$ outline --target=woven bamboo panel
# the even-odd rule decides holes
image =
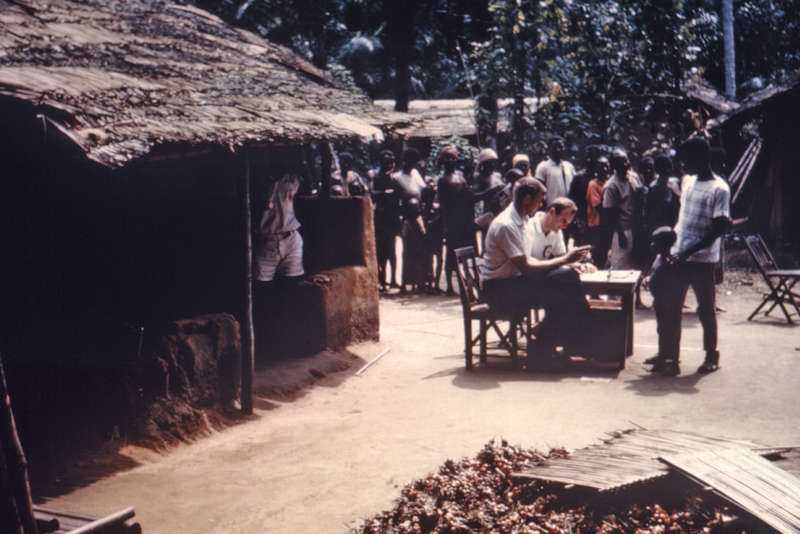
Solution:
[[[719,495],[745,510],[780,532],[786,534],[797,534],[800,530],[800,478],[774,465],[757,454],[748,450],[717,450],[695,451],[669,456],[662,457],[663,462],[702,484],[711,487]]]
[[[650,430],[642,429],[616,432],[603,443],[570,453],[567,457],[548,460],[534,468],[514,474],[523,477],[588,487],[603,491],[611,490],[665,476],[669,471],[669,467],[659,461],[659,457],[676,455],[688,452],[721,449],[755,450],[761,447],[751,441],[714,438],[668,430]],[[779,452],[774,449],[760,449],[761,455]]]

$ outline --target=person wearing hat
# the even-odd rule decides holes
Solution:
[[[495,150],[488,148],[480,150],[476,171],[473,178],[473,190],[478,191],[483,191],[502,181],[500,173],[495,171],[498,161],[498,156]]]
[[[530,159],[527,154],[516,154],[512,160],[512,167],[521,171],[526,176],[531,176],[530,165]]]

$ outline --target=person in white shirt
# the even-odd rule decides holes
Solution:
[[[528,344],[527,370],[563,371],[575,341],[574,332],[580,330],[584,318],[588,312],[588,306],[578,272],[567,266],[584,258],[589,247],[578,248],[558,257],[544,260],[535,258],[530,254],[534,237],[527,220],[541,207],[546,189],[538,180],[524,176],[516,182],[513,191],[513,202],[494,219],[487,234],[481,274],[483,293],[491,308],[516,315],[524,315],[532,309],[544,308],[545,314],[536,342]],[[562,357],[557,356],[556,347],[563,347]]]
[[[568,251],[564,235],[564,231],[573,221],[577,213],[578,208],[574,201],[565,197],[560,197],[551,202],[546,211],[538,211],[528,220],[528,230],[531,242],[530,255],[539,260],[548,260],[566,255]],[[596,268],[590,263],[577,262],[569,265],[580,272],[595,272]]]
[[[546,186],[547,194],[550,199],[569,196],[570,189],[575,173],[574,167],[570,162],[563,159],[565,151],[565,144],[564,139],[558,136],[553,136],[548,141],[548,158],[537,165],[534,177]]]

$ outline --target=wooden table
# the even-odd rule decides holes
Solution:
[[[635,289],[641,276],[641,271],[605,270],[594,273],[581,273],[581,279],[592,309],[590,316],[591,323],[587,331],[591,341],[588,345],[585,356],[596,360],[617,362],[622,370],[625,365],[625,358],[633,353],[634,329],[634,301]]]

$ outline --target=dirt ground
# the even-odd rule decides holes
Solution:
[[[656,352],[656,331],[653,311],[636,311],[634,352],[621,372],[599,363],[582,363],[565,375],[512,372],[508,360],[492,360],[470,372],[464,369],[462,313],[459,298],[427,295],[389,296],[381,300],[381,342],[356,345],[346,354],[325,354],[258,372],[256,413],[234,425],[212,431],[193,442],[159,452],[130,445],[120,447],[113,461],[127,469],[108,475],[102,468],[80,483],[80,468],[63,475],[70,480],[53,481],[42,504],[101,516],[132,505],[145,534],[204,533],[341,533],[392,505],[404,484],[438,469],[446,460],[475,455],[490,439],[501,438],[520,446],[544,450],[560,446],[572,451],[595,443],[608,432],[639,426],[701,433],[709,436],[750,439],[767,446],[800,446],[800,327],[787,324],[780,313],[750,322],[745,319],[760,300],[756,274],[732,273],[718,289],[721,370],[706,376],[694,372],[702,360],[701,331],[690,295],[683,325],[681,376],[672,379],[650,374],[642,361]],[[358,376],[360,367],[388,349],[383,357]],[[81,460],[85,473],[99,458]]]

